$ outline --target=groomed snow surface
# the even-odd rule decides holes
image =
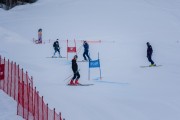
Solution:
[[[0,55],[17,63],[34,78],[34,84],[50,108],[56,108],[56,112],[61,112],[63,117],[67,120],[180,120],[180,38],[180,1],[178,0],[93,0],[39,0],[35,3],[15,7],[8,11],[0,9]],[[88,81],[88,63],[84,62],[78,62],[81,77],[79,83],[90,83],[95,85],[89,86],[80,86],[74,87],[65,85],[68,83],[67,77],[72,74],[71,65],[71,60],[74,54],[69,54],[69,60],[65,59],[56,59],[46,58],[52,56],[54,52],[52,45],[57,38],[60,39],[61,55],[66,56],[66,40],[70,39],[70,45],[74,45],[72,40],[77,39],[77,49],[80,49],[78,56],[78,60],[83,60],[83,51],[81,40],[101,40],[101,43],[89,43],[90,49],[90,55],[93,60],[97,59],[99,54],[101,66],[102,80],[99,79],[99,69],[91,69],[91,79]],[[22,117],[16,115],[17,104],[13,99],[8,96],[0,89],[0,120],[22,120]],[[157,65],[162,65],[161,67],[141,68],[140,66],[150,64],[146,57],[146,42],[150,42],[154,50],[152,58]],[[43,40],[46,44],[38,45],[33,43],[32,39],[37,37],[37,32],[40,27],[43,31]],[[52,42],[48,43],[49,38]]]

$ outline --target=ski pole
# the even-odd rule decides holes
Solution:
[[[74,75],[72,74],[65,79],[63,80],[65,81]]]
[[[65,79],[63,80],[65,81],[71,77],[75,74],[81,70],[79,68],[77,72],[76,70],[76,73],[74,73],[69,76]],[[69,79],[68,83],[70,81]]]
[[[81,50],[83,45],[81,45],[77,51],[77,53],[78,55]]]

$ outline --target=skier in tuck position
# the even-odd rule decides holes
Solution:
[[[84,56],[84,61],[87,61],[86,55],[87,56],[89,61],[91,61],[91,59],[89,55],[88,56],[89,52],[89,46],[87,42],[85,40],[83,44],[84,49],[83,58]]]
[[[151,62],[151,66],[150,64],[149,67],[155,66],[157,65],[153,63],[155,62],[152,60],[152,55],[153,51],[152,47],[149,42],[145,43],[147,44],[147,57],[149,62]]]
[[[63,57],[60,55],[60,50],[58,39],[53,43],[54,51],[55,51],[53,56],[51,57],[55,57],[56,52],[58,52],[59,53],[59,57]]]
[[[70,85],[78,85],[79,84],[78,79],[79,81],[80,75],[78,70],[78,66],[76,61],[78,57],[76,54],[72,60],[72,70],[74,74],[74,75],[69,84]],[[75,83],[74,81],[75,79]]]

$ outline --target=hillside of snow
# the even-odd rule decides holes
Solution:
[[[30,76],[33,76],[34,83],[41,96],[44,96],[45,103],[48,103],[50,108],[56,108],[56,112],[62,112],[62,116],[67,120],[180,120],[180,61],[180,0],[113,0],[109,1],[99,0],[39,0],[35,3],[15,7],[8,11],[0,9],[0,55],[14,61],[27,71]],[[46,58],[52,56],[54,52],[52,44],[56,39],[60,39],[61,55],[66,57],[66,40],[70,40],[70,45],[74,46],[73,41],[75,39],[77,43],[78,55],[78,60],[83,60],[83,49],[81,40],[101,40],[101,43],[89,43],[90,49],[90,55],[93,60],[97,59],[99,54],[102,76],[102,81],[99,77],[99,68],[91,69],[91,79],[88,81],[88,63],[84,62],[78,62],[81,77],[79,83],[89,83],[95,85],[89,86],[66,86],[70,79],[65,79],[69,76],[73,74],[71,67],[71,60],[74,54],[69,54],[69,60],[63,58],[59,59]],[[0,89],[0,120],[22,120],[22,117],[16,115],[16,103]],[[139,66],[149,65],[146,55],[147,46],[145,42],[150,42],[154,50],[152,58],[157,65],[163,65],[160,67],[152,67],[142,68]],[[33,38],[37,39],[37,32],[40,27],[43,31],[42,36],[45,43],[37,45],[32,42]]]

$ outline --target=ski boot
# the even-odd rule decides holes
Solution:
[[[79,84],[78,80],[79,79],[75,80],[75,85],[78,85]]]
[[[72,79],[68,85],[75,85],[75,82],[74,84]]]
[[[157,66],[155,65],[157,64],[153,64],[149,65],[149,67]]]

